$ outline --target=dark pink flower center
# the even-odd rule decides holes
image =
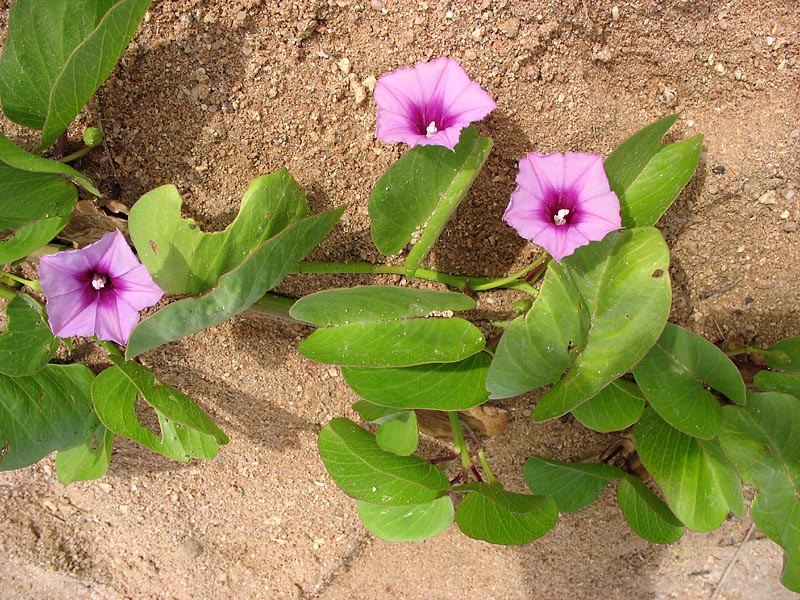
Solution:
[[[91,274],[90,283],[93,289],[98,292],[102,291],[106,291],[111,289],[111,281],[107,274],[99,272],[92,272]]]
[[[447,128],[450,124],[451,119],[445,112],[441,99],[435,98],[423,106],[414,106],[411,117],[415,128],[420,135],[424,135],[429,138],[438,132]]]
[[[576,217],[575,207],[577,204],[577,194],[572,189],[558,190],[553,189],[548,192],[545,204],[546,217],[549,222],[557,226],[569,226]]]

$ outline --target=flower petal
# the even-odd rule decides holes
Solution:
[[[458,142],[461,130],[474,122],[483,118],[496,108],[494,101],[477,83],[472,81],[456,60],[443,57],[433,61],[399,69],[381,76],[376,83],[374,94],[377,107],[377,137],[386,142],[404,142],[411,146],[422,145],[443,145],[452,150]],[[437,130],[428,134],[427,129],[432,123]]]
[[[603,239],[608,232],[621,228],[620,207],[618,198],[610,189],[603,167],[602,157],[591,154],[570,152],[565,155],[554,153],[544,155],[529,153],[520,162],[520,168],[517,178],[517,187],[512,194],[503,218],[523,237],[543,247],[557,261],[573,253],[575,249],[590,242]],[[568,219],[556,225],[552,213],[555,208],[569,215]]]
[[[102,340],[110,340],[122,345],[126,345],[133,329],[139,321],[138,311],[125,302],[124,294],[115,290],[109,293],[102,295],[101,299],[97,304],[97,316],[95,326],[95,335]]]
[[[49,296],[46,303],[46,310],[51,330],[55,336],[65,338],[76,336],[82,336],[87,337],[93,335],[95,331],[96,313],[96,304],[94,295],[85,290],[61,296]]]

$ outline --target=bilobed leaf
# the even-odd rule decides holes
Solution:
[[[58,451],[56,455],[56,470],[59,481],[65,484],[78,481],[93,480],[102,477],[107,471],[110,461],[113,443],[115,437],[114,433],[110,431],[100,424],[91,437],[81,444],[70,448]]]
[[[143,18],[152,0],[16,0],[11,9],[7,38],[0,63],[0,98],[5,116],[18,124],[43,131],[40,149],[48,148],[66,129],[84,105],[110,74]]]
[[[488,373],[487,386],[492,398],[502,398],[514,396],[557,381],[572,362],[575,349],[581,346],[589,326],[590,315],[576,288],[563,269],[550,267],[547,271],[539,295],[525,316],[517,317],[509,326],[501,337]]]
[[[446,292],[384,286],[358,286],[350,288],[326,290],[305,296],[293,305],[290,312],[293,318],[319,326],[343,325],[359,323],[368,323],[413,318],[440,316],[448,312],[470,310],[476,308],[476,301],[465,294],[454,292]]]
[[[778,393],[748,394],[746,406],[723,406],[724,421],[719,441],[725,453],[745,481],[757,489],[750,511],[754,521],[763,532],[782,547],[785,553],[782,583],[792,591],[800,592],[800,445],[797,440],[800,433],[800,399],[794,396]]]
[[[651,542],[663,544],[670,543],[678,539],[682,536],[684,528],[682,524],[674,515],[667,505],[651,490],[644,483],[632,476],[627,476],[620,481],[617,488],[617,497],[622,513],[633,530],[641,537]]]
[[[391,166],[376,184],[370,197],[369,212],[373,242],[384,255],[398,254],[413,238],[417,238],[405,264],[409,280],[441,234],[449,220],[466,195],[488,156],[493,143],[490,138],[480,137],[473,126],[463,130],[454,151],[435,145],[415,147]]]
[[[558,510],[553,499],[549,496],[520,494],[509,492],[497,485],[482,483],[468,483],[452,489],[456,492],[467,492],[456,510],[456,522],[463,533],[470,537],[497,544],[512,545],[526,544],[542,536],[552,529],[558,519]]]
[[[336,417],[320,433],[318,442],[321,458],[326,468],[338,486],[351,497],[371,503],[392,506],[425,504],[437,499],[449,488],[449,479],[439,468],[416,456],[400,456],[384,451],[378,446],[374,436],[348,419]]]
[[[635,443],[643,464],[662,489],[668,504],[676,516],[689,528],[698,531],[708,531],[719,526],[731,511],[741,515],[745,512],[740,478],[726,458],[716,440],[703,440],[685,434],[669,425],[653,409],[647,408],[634,430]]]
[[[351,324],[317,329],[299,345],[300,352],[305,357],[318,362],[357,367],[404,367],[432,363],[451,363],[460,361],[481,351],[485,346],[485,340],[479,329],[468,320],[453,318],[411,319]]]
[[[376,433],[376,442],[382,450],[395,454],[405,456],[413,454],[417,448],[419,437],[419,432],[416,415],[413,411],[403,411],[382,420]]]
[[[340,217],[344,207],[313,216],[307,217],[288,226],[255,249],[238,267],[221,276],[216,287],[201,297],[184,299],[169,305],[139,323],[132,333],[127,346],[126,355],[129,359],[169,341],[173,341],[224,321],[245,310],[271,289],[280,283],[287,273],[322,240]]]
[[[534,494],[549,495],[553,498],[560,512],[576,512],[595,501],[610,480],[625,478],[625,472],[614,466],[598,463],[566,463],[532,455],[526,462],[524,468],[525,481]]]
[[[408,367],[376,369],[372,368],[342,367],[342,374],[347,382],[356,393],[373,403],[396,410],[402,409],[465,410],[482,404],[489,399],[485,384],[490,361],[489,355],[484,352],[479,352],[460,361],[451,363],[434,363]]]
[[[82,444],[89,440],[99,425],[98,419],[92,410],[90,391],[94,376],[86,366],[79,364],[67,365],[47,365],[34,375],[17,377],[0,375],[0,448],[4,449],[3,456],[0,460],[0,471],[18,469],[33,464],[53,451],[69,448]]]
[[[600,242],[594,242],[580,248],[560,263],[551,263],[548,268],[558,271],[558,277],[570,278],[588,312],[589,327],[584,338],[572,342],[577,346],[571,356],[572,361],[563,377],[540,399],[534,413],[535,420],[542,421],[563,415],[591,398],[610,383],[631,369],[646,353],[660,336],[668,315],[671,302],[671,289],[668,275],[669,251],[659,231],[652,228],[637,228],[612,232]],[[531,363],[530,368],[535,370],[541,366],[539,361]],[[573,319],[584,319],[579,315],[574,315]]]
[[[604,166],[611,188],[620,198],[622,226],[627,228],[653,226],[672,204],[695,172],[702,147],[703,136],[698,135],[682,142],[665,145],[660,141],[677,119],[679,115],[670,115],[644,128],[626,140],[606,159]]]
[[[429,502],[417,505],[389,506],[382,504],[373,504],[358,500],[358,513],[366,528],[376,536],[387,541],[400,542],[422,541],[437,535],[443,531],[452,523],[454,516],[454,510],[452,500],[446,495]]]
[[[677,325],[667,324],[659,340],[632,371],[637,382],[652,407],[672,426],[686,434],[705,439],[711,439],[716,436],[722,424],[722,411],[719,401],[707,390],[706,386],[718,391],[737,404],[745,403],[745,385],[737,368],[721,350],[703,338]]]
[[[156,378],[152,371],[134,361],[125,361],[118,353],[111,350],[109,355],[115,366],[106,369],[97,376],[92,386],[92,399],[99,418],[108,429],[118,435],[132,439],[153,451],[178,461],[185,461],[191,458],[213,458],[217,453],[220,445],[228,443],[228,438],[200,408],[186,395]],[[139,422],[136,412],[137,399],[142,399],[150,405],[157,415],[161,434],[157,435]]]
[[[162,186],[144,195],[134,204],[129,217],[129,231],[140,258],[161,288],[172,294],[199,294],[214,288],[220,276],[236,268],[259,246],[292,223],[308,215],[308,210],[305,195],[285,168],[273,174],[263,176],[252,181],[242,199],[240,210],[235,220],[223,231],[208,233],[202,232],[193,219],[181,218],[182,197],[173,185]]]
[[[17,294],[9,303],[6,310],[8,321],[6,331],[0,334],[0,373],[14,377],[34,374],[46,365],[58,349],[58,341],[49,328],[42,306],[26,294]]]
[[[595,431],[604,432],[618,431],[626,428],[638,421],[643,412],[645,404],[645,398],[638,386],[634,383],[623,379],[617,379],[611,383],[588,401],[573,409],[572,414],[583,425]]]

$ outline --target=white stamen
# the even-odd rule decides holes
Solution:
[[[428,125],[426,129],[426,136],[427,138],[431,138],[432,136],[438,132],[435,121],[431,121]]]
[[[104,288],[106,284],[107,280],[105,275],[98,274],[94,274],[91,282],[92,286],[95,290],[99,290]]]
[[[553,217],[554,224],[559,226],[566,224],[566,218],[568,214],[569,216],[570,210],[568,209],[560,209]]]

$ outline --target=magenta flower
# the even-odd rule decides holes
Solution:
[[[51,329],[56,336],[63,337],[96,335],[100,340],[109,340],[125,345],[139,318],[139,311],[156,304],[164,292],[155,284],[145,266],[140,263],[119,231],[106,233],[100,240],[81,249],[60,252],[42,257],[40,261],[39,276],[42,289],[47,298],[46,308]]]
[[[375,86],[374,94],[377,107],[377,137],[386,142],[403,142],[412,147],[419,145],[441,145],[453,150],[459,139],[461,130],[473,123],[482,119],[496,108],[494,101],[476,82],[472,81],[456,60],[444,57],[432,61],[402,68],[381,76]]]
[[[520,162],[520,169],[516,180],[518,186],[512,194],[503,218],[510,225],[516,229],[519,235],[543,247],[557,261],[573,253],[576,248],[604,238],[606,234],[621,227],[619,198],[610,190],[601,155],[568,152],[567,154],[553,153],[545,155],[530,152]]]

